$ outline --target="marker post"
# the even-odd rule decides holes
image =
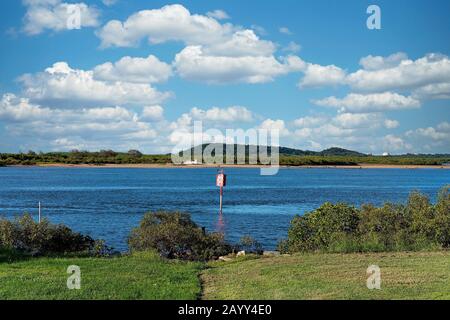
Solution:
[[[219,169],[216,178],[216,186],[220,188],[220,196],[219,209],[219,213],[222,214],[223,202],[223,189],[226,185],[226,175],[225,175],[223,170],[221,169]]]

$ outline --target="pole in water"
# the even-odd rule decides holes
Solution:
[[[38,212],[38,222],[41,223],[41,203],[39,200],[38,209],[39,207]]]
[[[220,187],[220,213],[222,213],[223,201],[223,187]]]
[[[220,198],[219,209],[219,213],[222,214],[223,200],[223,189],[226,185],[226,176],[224,173],[223,169],[219,169],[216,178],[216,186],[220,187]]]

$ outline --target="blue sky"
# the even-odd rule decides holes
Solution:
[[[450,26],[448,1],[255,1],[115,1],[25,0],[1,2],[0,117],[0,152],[36,150],[105,149],[127,150],[135,147],[149,153],[165,152],[191,135],[193,121],[202,120],[205,128],[215,128],[223,131],[227,128],[274,128],[280,130],[282,145],[315,150],[338,146],[370,153],[450,153]],[[381,30],[368,30],[366,8],[373,3],[381,8]],[[80,29],[67,30],[68,8],[80,9]]]

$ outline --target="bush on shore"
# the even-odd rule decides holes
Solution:
[[[94,240],[93,238],[74,232],[68,226],[51,224],[47,219],[42,220],[40,223],[36,222],[28,213],[11,221],[4,218],[0,218],[0,249],[9,252],[14,252],[21,254],[36,256],[65,254],[68,253],[80,253],[97,256],[110,254],[112,250],[104,244],[103,240]]]
[[[317,251],[336,252],[370,252],[393,251],[411,251],[450,248],[450,199],[449,186],[445,186],[439,193],[437,202],[434,206],[426,195],[416,192],[411,193],[406,205],[387,203],[380,207],[376,207],[370,204],[363,205],[359,208],[342,203],[334,204],[326,203],[317,209],[302,216],[297,216],[292,220],[287,239],[279,242],[279,251],[291,253]]]
[[[161,256],[170,259],[178,259],[196,261],[205,261],[218,258],[218,257],[229,254],[233,251],[233,247],[225,242],[223,235],[218,233],[208,233],[193,222],[188,214],[177,212],[173,212],[160,211],[146,214],[138,227],[132,230],[128,242],[131,251],[157,250]]]
[[[239,243],[236,247],[237,250],[242,250],[248,253],[259,255],[262,255],[264,251],[262,244],[255,239],[248,235],[246,235],[241,238]]]

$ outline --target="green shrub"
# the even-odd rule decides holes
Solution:
[[[435,214],[434,218],[435,232],[436,241],[442,244],[445,248],[450,248],[450,186],[445,186],[447,187],[442,188],[438,196],[438,200],[435,206]]]
[[[442,248],[450,248],[450,202],[449,187],[447,186],[440,191],[437,202],[434,206],[426,196],[417,192],[411,193],[405,205],[387,203],[380,207],[367,204],[357,208],[343,204],[334,204],[326,203],[317,209],[302,216],[297,216],[292,220],[287,239],[279,242],[279,251],[286,252],[323,251],[338,252],[370,252],[416,250],[432,250]]]
[[[264,250],[262,244],[250,236],[246,235],[241,238],[239,243],[236,247],[236,250],[242,250],[246,252],[247,253],[252,253],[260,255],[263,254]]]
[[[34,221],[30,215],[26,214],[12,221],[2,218],[0,221],[0,248],[32,255],[49,255],[71,253],[75,253],[98,254],[99,252],[103,254],[109,254],[112,250],[102,242],[97,241],[88,236],[76,233],[64,225],[54,225],[45,219],[39,223]]]
[[[176,212],[171,212],[159,211],[161,212],[147,213],[142,220],[139,227],[132,230],[128,242],[130,250],[141,251],[152,249],[157,250],[161,256],[171,259],[196,260],[204,261],[217,258],[220,256],[228,254],[232,251],[232,247],[225,242],[222,234],[213,233],[209,234],[199,227],[193,222],[188,214]]]
[[[339,239],[346,238],[354,234],[357,230],[359,219],[356,208],[342,203],[336,204],[326,203],[318,209],[303,216],[296,216],[291,223],[291,227],[288,232],[288,239],[287,246],[289,251],[312,251],[327,248],[332,245],[335,246]]]

